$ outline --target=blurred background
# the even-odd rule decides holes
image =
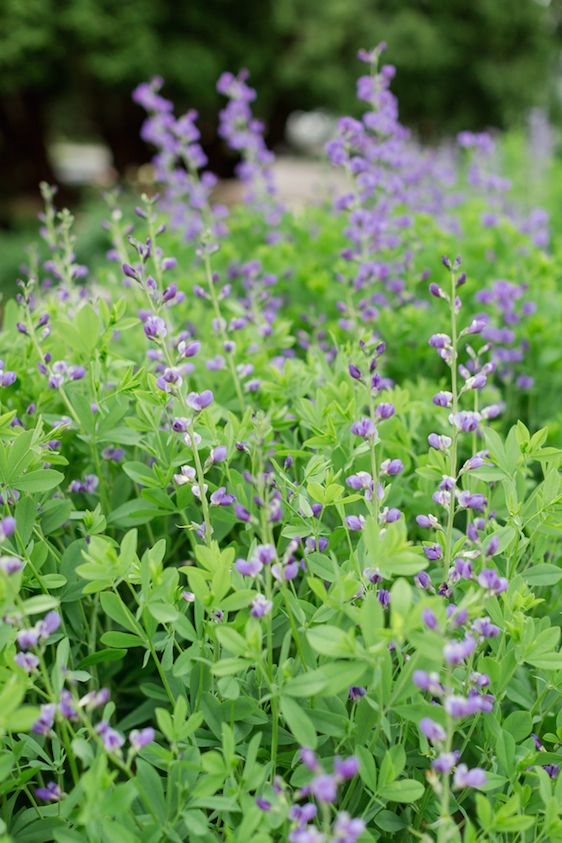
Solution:
[[[39,206],[37,185],[42,178],[62,185],[63,201],[75,206],[118,180],[133,183],[152,154],[138,136],[145,113],[131,101],[132,87],[158,73],[166,79],[164,94],[175,101],[178,113],[189,107],[197,107],[211,169],[228,178],[235,163],[216,136],[216,116],[221,103],[214,86],[221,71],[247,67],[258,93],[255,113],[266,121],[269,144],[283,156],[311,156],[321,149],[336,114],[356,112],[355,80],[360,71],[356,49],[387,41],[385,60],[398,66],[393,88],[399,98],[401,119],[424,141],[435,142],[462,129],[498,128],[513,132],[522,131],[539,113],[556,127],[562,115],[562,0],[241,0],[49,0],[2,0],[0,7],[0,243],[4,256],[0,279],[13,271],[14,258],[36,217]]]

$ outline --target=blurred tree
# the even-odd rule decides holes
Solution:
[[[0,29],[4,36],[0,56],[0,152],[3,164],[0,186],[1,195],[35,189],[39,179],[49,176],[45,141],[55,134],[73,137],[101,137],[110,144],[118,167],[148,157],[137,137],[143,113],[129,99],[132,87],[157,72],[167,79],[166,91],[183,109],[193,105],[200,110],[203,132],[214,160],[220,164],[214,126],[218,100],[214,85],[221,70],[248,66],[259,93],[258,112],[269,120],[270,140],[279,140],[289,110],[321,106],[346,113],[353,109],[354,80],[360,69],[355,57],[357,48],[385,40],[389,45],[387,59],[399,66],[395,89],[400,99],[402,119],[428,134],[492,125],[506,126],[548,93],[555,53],[557,0],[333,0],[131,0],[1,0]]]

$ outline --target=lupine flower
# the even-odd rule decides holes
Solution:
[[[14,534],[16,529],[16,519],[12,516],[5,516],[0,522],[0,543],[4,542],[8,538]]]
[[[211,452],[211,459],[213,463],[220,463],[226,460],[227,456],[227,446],[216,446]]]
[[[125,738],[110,726],[108,722],[103,720],[97,725],[95,730],[102,740],[103,745],[107,752],[119,752],[125,742]]]
[[[102,450],[102,457],[107,460],[114,462],[118,462],[122,460],[125,454],[124,448],[118,447],[108,447]]]
[[[254,599],[251,604],[250,614],[254,617],[259,618],[263,617],[268,614],[269,614],[272,608],[272,601],[268,600],[265,596],[258,594]]]
[[[424,608],[422,612],[422,620],[425,626],[430,629],[436,629],[438,626],[438,622],[436,617],[432,610],[428,608]]]
[[[347,526],[349,530],[354,531],[360,531],[363,529],[365,522],[365,518],[362,516],[349,515],[351,516],[346,516],[345,521]]]
[[[78,715],[74,706],[72,694],[67,689],[62,689],[60,695],[58,709],[63,718],[70,719],[75,719]]]
[[[166,324],[162,318],[153,314],[144,321],[144,331],[147,338],[153,340],[162,339],[166,337],[167,333],[167,329]]]
[[[235,499],[233,495],[228,493],[227,492],[225,487],[220,487],[212,493],[210,497],[210,503],[215,506],[227,506],[233,503]]]
[[[252,557],[251,559],[247,560],[240,558],[236,560],[235,565],[236,570],[242,575],[255,577],[263,570],[263,563],[256,557]]]
[[[418,525],[423,528],[431,528],[435,529],[439,527],[439,523],[438,519],[434,516],[430,514],[426,515],[421,514],[416,517],[416,521]]]
[[[424,546],[423,551],[429,561],[434,561],[438,560],[442,558],[443,553],[441,545],[436,543],[429,546]]]
[[[498,576],[497,571],[491,568],[489,569],[485,569],[479,574],[477,579],[480,586],[495,595],[500,594],[508,588],[508,579]]]
[[[404,469],[404,465],[400,459],[386,459],[381,463],[380,467],[380,471],[384,474],[390,476],[394,476],[400,474]]]
[[[443,742],[446,738],[446,732],[441,726],[430,718],[426,717],[419,722],[420,729],[427,739],[433,742]]]
[[[440,435],[435,433],[431,433],[428,437],[428,444],[433,448],[437,450],[445,450],[449,448],[452,443],[452,439],[445,435]]]
[[[133,751],[138,752],[143,748],[154,741],[155,733],[153,727],[147,727],[141,730],[132,730],[129,735],[129,742]]]
[[[459,430],[466,433],[476,431],[481,418],[480,414],[472,411],[464,411],[449,415],[449,421]]]
[[[56,704],[45,704],[40,707],[40,715],[33,725],[32,730],[35,734],[46,735],[50,732],[53,726],[56,712]]]
[[[14,658],[15,662],[27,673],[31,673],[35,671],[39,664],[39,658],[34,654],[30,653],[18,652]]]
[[[35,788],[35,794],[38,799],[47,802],[58,802],[62,798],[63,794],[59,785],[52,781],[49,781],[45,787],[41,787]]]
[[[343,759],[336,757],[334,764],[334,772],[337,778],[343,781],[350,779],[357,775],[359,771],[359,760],[354,756],[349,756]]]
[[[23,564],[22,560],[12,556],[0,556],[0,571],[3,571],[6,575],[11,575],[23,569]]]
[[[83,707],[92,710],[106,704],[110,697],[110,691],[106,688],[102,688],[100,689],[89,692],[80,698],[79,703],[79,707]]]
[[[205,390],[201,393],[193,392],[189,393],[186,400],[188,405],[194,410],[198,412],[209,406],[214,401],[214,396],[211,390]]]
[[[372,420],[367,417],[363,417],[358,421],[354,422],[351,427],[351,430],[354,435],[366,438],[372,437],[376,435],[376,429]]]
[[[445,774],[449,773],[456,764],[460,755],[459,751],[453,751],[451,752],[443,753],[438,756],[432,762],[432,768],[438,772],[438,773]]]
[[[348,694],[350,701],[356,701],[366,695],[367,691],[365,687],[361,686],[350,686]]]
[[[475,620],[472,625],[473,631],[484,638],[489,638],[496,637],[500,634],[500,630],[498,626],[492,623],[489,617],[483,617]]]
[[[468,635],[466,638],[461,641],[450,641],[446,643],[443,649],[443,652],[445,659],[449,664],[456,665],[460,664],[464,661],[474,652],[476,645],[475,639]]]
[[[318,801],[326,803],[334,803],[337,797],[337,783],[334,776],[326,773],[322,773],[314,778],[310,785],[310,791]]]
[[[193,484],[196,478],[196,471],[194,467],[187,465],[183,465],[180,469],[179,473],[173,475],[174,482],[178,485]]]
[[[486,782],[486,773],[480,768],[476,768],[468,769],[465,764],[459,764],[454,775],[454,787],[457,789],[461,789],[467,787],[482,787]]]

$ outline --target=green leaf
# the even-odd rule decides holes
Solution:
[[[119,661],[126,655],[126,649],[102,649],[87,656],[79,662],[78,667],[82,669],[89,666],[101,663]],[[106,633],[109,635],[112,633]]]
[[[379,790],[378,794],[383,800],[404,803],[408,803],[413,802],[420,798],[423,794],[425,789],[423,784],[414,779],[406,779],[396,781],[386,786]]]
[[[280,700],[280,710],[290,730],[301,746],[308,747],[312,749],[316,748],[317,744],[317,736],[312,722],[299,703],[289,697],[282,696]]]
[[[141,628],[118,594],[111,592],[103,592],[100,596],[100,601],[103,611],[112,619],[131,632],[142,635]]]
[[[312,648],[317,652],[323,655],[332,656],[352,656],[355,650],[352,632],[348,633],[338,627],[327,625],[322,625],[308,630],[306,634],[308,640]]]
[[[30,472],[17,479],[13,485],[18,490],[32,493],[49,491],[59,485],[64,480],[64,475],[60,472],[53,469],[39,469]]]

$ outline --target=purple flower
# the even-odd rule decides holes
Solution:
[[[422,620],[425,626],[430,629],[436,629],[438,626],[438,622],[436,617],[433,611],[428,608],[424,608],[422,612]]]
[[[166,324],[162,318],[155,315],[150,315],[144,322],[144,331],[147,338],[153,340],[164,338],[167,334],[167,329]]]
[[[464,411],[449,415],[449,420],[457,429],[464,433],[476,431],[481,418],[480,414],[472,411]]]
[[[444,707],[447,713],[452,717],[456,719],[460,719],[474,714],[482,710],[479,698],[475,696],[466,698],[458,695],[447,696],[444,702]]]
[[[187,396],[187,404],[194,410],[198,412],[201,411],[210,405],[214,401],[214,396],[211,390],[204,390],[202,393],[192,392]]]
[[[210,497],[210,503],[215,506],[227,506],[232,504],[235,499],[233,495],[226,492],[226,487],[220,487],[212,493]]]
[[[118,447],[108,447],[102,450],[102,457],[107,460],[113,462],[118,462],[122,460],[125,454],[124,448]]]
[[[451,405],[453,397],[453,393],[446,391],[441,391],[434,395],[432,401],[436,406],[447,407]]]
[[[52,634],[57,631],[61,623],[61,618],[58,612],[52,611],[46,614],[39,625],[39,633],[42,638],[47,638]]]
[[[258,594],[254,599],[251,604],[250,614],[254,617],[259,618],[263,617],[271,612],[272,606],[272,601],[268,600],[265,596]]]
[[[72,695],[67,689],[62,689],[60,695],[58,709],[63,718],[70,719],[74,719],[77,717],[77,713],[73,703]]]
[[[95,732],[101,737],[103,745],[107,752],[118,752],[125,743],[124,737],[111,727],[107,721],[103,720],[96,726]]]
[[[249,522],[251,517],[249,511],[242,505],[238,503],[234,503],[234,512],[238,520],[245,522]]]
[[[53,725],[56,712],[56,704],[45,704],[40,707],[40,715],[33,725],[32,730],[35,734],[46,735],[51,731]]]
[[[352,818],[347,812],[343,811],[338,813],[334,822],[333,831],[334,835],[332,839],[333,843],[356,843],[357,839],[361,836],[366,827],[365,822],[359,818]]]
[[[89,692],[79,699],[79,706],[87,708],[89,711],[106,704],[110,697],[110,691],[106,688],[103,688]]]
[[[377,598],[380,604],[385,608],[390,605],[391,597],[390,592],[387,590],[382,588],[377,590]]]
[[[248,560],[245,560],[241,558],[237,559],[235,563],[235,568],[241,575],[255,577],[263,570],[263,564],[256,556]]]
[[[11,575],[23,569],[23,562],[16,557],[10,556],[2,556],[0,559],[0,571],[3,571],[6,575]]]
[[[480,586],[495,595],[500,594],[508,588],[508,579],[498,576],[497,571],[491,568],[489,569],[484,569],[478,576],[478,582]]]
[[[182,358],[190,358],[196,356],[199,352],[201,344],[198,340],[185,341],[181,340],[177,347],[178,352]]]
[[[454,775],[454,787],[458,789],[469,787],[474,787],[478,788],[483,786],[486,782],[486,773],[480,768],[476,768],[468,769],[465,764],[459,764]]]
[[[390,476],[394,476],[400,474],[404,469],[404,465],[400,459],[387,459],[382,462],[380,466],[380,471],[384,474]]]
[[[418,525],[422,528],[431,528],[435,529],[439,526],[439,522],[437,518],[430,514],[427,515],[421,514],[416,517],[416,521]]]
[[[442,333],[438,333],[433,335],[429,338],[428,343],[433,348],[442,350],[451,347],[452,343],[451,337],[449,335]]]
[[[430,718],[426,717],[421,720],[419,724],[420,729],[427,739],[433,742],[443,742],[446,738],[446,732],[441,726]]]
[[[314,772],[319,768],[318,761],[316,755],[313,750],[306,747],[302,747],[300,751],[300,759],[303,764],[310,770]]]
[[[351,475],[346,478],[346,482],[349,487],[355,490],[372,489],[373,485],[372,477],[368,472],[360,471],[353,475]]]
[[[376,429],[372,420],[367,417],[363,417],[358,421],[354,422],[351,427],[351,432],[355,435],[365,438],[369,438],[376,435]]]
[[[272,809],[272,804],[268,801],[260,797],[256,797],[255,801],[258,808],[264,812],[268,812]]]
[[[452,443],[452,439],[448,436],[432,433],[428,435],[428,444],[433,448],[437,450],[445,450],[449,448]]]
[[[350,701],[356,701],[365,696],[367,692],[365,687],[361,686],[351,686],[348,693]]]
[[[349,757],[342,759],[336,757],[334,764],[334,771],[336,776],[341,780],[345,780],[350,779],[357,775],[359,770],[359,764],[358,759],[354,756],[349,756]]]
[[[393,404],[388,402],[386,403],[379,403],[376,408],[375,411],[377,417],[383,420],[392,417],[395,413],[395,408]]]
[[[63,794],[59,786],[54,781],[49,781],[45,787],[39,787],[35,789],[35,794],[38,799],[47,802],[56,802],[60,800]]]
[[[314,778],[310,785],[310,791],[320,802],[329,803],[335,802],[337,795],[337,783],[336,778],[332,775],[324,773],[321,773]]]
[[[388,524],[393,523],[397,521],[402,517],[402,512],[396,508],[384,509],[380,514],[379,517],[382,522]]]
[[[414,581],[417,586],[421,588],[426,589],[430,588],[432,584],[430,576],[425,571],[421,571],[414,577]]]
[[[461,664],[465,660],[474,652],[476,645],[475,639],[468,635],[466,638],[461,641],[450,641],[446,643],[443,649],[443,653],[446,661],[450,664],[455,665]]]
[[[360,371],[359,367],[353,364],[349,364],[348,370],[350,375],[353,379],[360,380],[362,376],[361,369]]]
[[[143,748],[154,741],[155,733],[153,727],[147,727],[141,730],[132,730],[129,735],[129,740],[131,747],[134,752],[138,752]]]
[[[496,637],[500,634],[500,630],[498,626],[492,623],[489,617],[484,617],[482,618],[477,618],[472,625],[472,630],[480,636],[484,638],[489,638]]]
[[[211,459],[213,463],[220,463],[226,460],[227,456],[228,450],[226,446],[216,446],[211,452]]]
[[[451,752],[443,753],[436,757],[432,762],[432,768],[438,772],[444,774],[449,773],[456,764],[460,755],[459,751],[453,751]]]
[[[31,673],[36,670],[39,664],[39,660],[37,656],[30,653],[18,652],[14,658],[15,661],[18,665],[21,668],[27,673]]]
[[[349,515],[345,519],[346,524],[349,530],[354,531],[361,531],[364,527],[365,522],[365,518],[362,516]]]
[[[431,545],[423,547],[423,551],[429,561],[435,561],[441,559],[443,554],[442,550],[441,545],[435,543]]]

